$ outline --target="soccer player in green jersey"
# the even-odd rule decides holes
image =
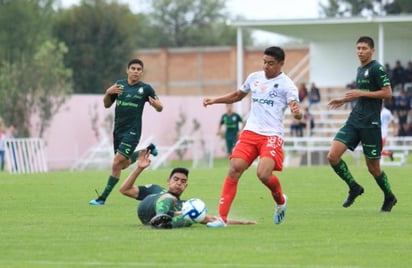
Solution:
[[[159,185],[151,184],[143,186],[141,185],[134,185],[137,179],[144,170],[151,164],[150,155],[150,149],[139,151],[137,164],[136,167],[123,183],[120,188],[120,192],[127,197],[141,201],[137,208],[137,215],[142,224],[151,226],[158,229],[167,229],[174,228],[189,227],[194,223],[184,218],[181,211],[184,201],[179,199],[188,186],[188,179],[189,171],[185,168],[179,167],[172,169],[167,182],[167,188],[163,188]],[[247,225],[256,223],[255,221],[241,220],[229,220],[228,224],[242,224]],[[205,219],[200,223],[205,224],[216,220],[215,216],[206,215]]]
[[[153,88],[148,84],[141,81],[141,77],[143,73],[144,63],[139,59],[132,59],[128,64],[126,69],[127,79],[119,80],[106,90],[103,100],[105,108],[109,108],[116,102],[115,112],[113,137],[114,145],[114,151],[115,155],[112,164],[112,170],[102,194],[96,199],[89,202],[90,205],[104,205],[107,198],[114,187],[119,181],[122,169],[126,168],[133,162],[132,159],[138,157],[134,151],[140,141],[142,124],[142,116],[145,104],[147,101],[156,111],[160,112],[163,110],[163,106]]]
[[[217,135],[221,136],[221,129],[223,125],[226,127],[224,135],[226,143],[227,151],[228,155],[230,155],[238,138],[239,132],[239,124],[243,122],[242,118],[238,113],[234,112],[233,111],[233,104],[227,104],[226,107],[227,107],[227,111],[221,117],[218,128],[217,133]]]
[[[387,175],[381,170],[380,164],[380,160],[382,148],[381,125],[380,113],[383,99],[391,98],[392,92],[389,78],[383,66],[372,58],[374,51],[374,43],[373,39],[367,36],[361,36],[356,43],[356,50],[360,63],[357,73],[356,82],[356,89],[350,90],[341,98],[333,99],[329,102],[328,107],[334,109],[340,107],[345,103],[357,100],[357,101],[345,124],[337,133],[332,143],[328,156],[328,160],[333,169],[336,173],[349,187],[349,194],[347,198],[343,203],[343,207],[348,207],[352,205],[356,198],[364,192],[364,188],[358,184],[350,172],[346,164],[341,158],[347,149],[354,150],[361,142],[367,168],[384,194],[384,201],[381,208],[381,212],[390,212],[393,206],[397,203],[397,199],[391,190]]]

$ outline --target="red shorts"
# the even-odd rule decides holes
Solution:
[[[266,136],[262,135],[246,130],[242,131],[230,157],[230,159],[235,158],[240,158],[246,161],[251,165],[257,157],[267,157],[273,159],[275,163],[274,170],[279,171],[283,170],[283,139],[277,136]]]

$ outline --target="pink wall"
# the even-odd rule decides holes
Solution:
[[[114,114],[114,106],[108,109],[104,109],[102,101],[103,95],[73,95],[62,107],[59,113],[54,116],[51,126],[46,131],[43,138],[46,145],[46,155],[48,162],[48,166],[50,170],[64,169],[70,169],[79,158],[83,156],[91,148],[100,142],[92,128],[92,117],[98,115],[97,126],[104,128],[104,119]],[[220,117],[225,111],[225,105],[221,104],[210,106],[207,108],[202,107],[202,97],[160,96],[165,109],[160,113],[156,112],[152,107],[146,104],[143,119],[142,141],[152,136],[156,144],[161,147],[168,147],[173,145],[177,139],[176,126],[176,122],[180,120],[179,113],[186,115],[187,119],[182,132],[183,135],[190,135],[192,128],[192,120],[197,119],[201,125],[200,130],[196,132],[194,136],[212,141],[215,156],[221,157],[225,157],[225,147],[222,139],[216,136],[216,131]],[[235,106],[246,112],[248,105],[248,100],[244,100],[241,105]],[[110,127],[109,138],[110,149],[112,147],[111,128]],[[34,127],[37,119],[33,119]]]

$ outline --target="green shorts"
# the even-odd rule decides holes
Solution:
[[[382,147],[381,128],[358,128],[350,124],[345,124],[337,133],[334,139],[343,143],[352,151],[361,143],[363,150],[365,156],[370,159],[379,159],[381,156]]]
[[[114,139],[114,148],[115,152],[119,153],[128,158],[130,158],[134,151],[137,146],[140,139],[140,134],[138,137],[135,132],[131,131],[122,135],[118,135],[118,137]]]

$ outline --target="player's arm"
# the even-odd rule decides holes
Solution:
[[[360,97],[364,97],[378,99],[386,99],[391,97],[392,95],[392,91],[390,86],[384,86],[380,89],[375,91],[362,90],[356,89],[348,91],[345,95],[345,100],[347,101],[351,101],[356,99]]]
[[[157,112],[161,112],[163,110],[163,106],[159,98],[158,97],[158,96],[153,97],[149,96],[149,102],[152,107],[154,107],[154,108]]]
[[[116,99],[114,95],[120,94],[123,92],[122,87],[122,86],[118,84],[115,84],[106,89],[105,94],[103,99],[104,107],[107,108],[111,107],[115,100]]]
[[[293,100],[291,101],[290,101],[288,105],[289,105],[290,110],[294,118],[298,120],[302,119],[302,112],[300,106],[300,105],[297,101]]]
[[[144,169],[150,165],[151,161],[149,158],[150,154],[150,151],[144,150],[143,150],[139,152],[139,156],[137,162],[137,166],[122,184],[119,190],[123,195],[136,199],[139,193],[139,187],[134,185],[136,180],[141,173],[142,173]]]
[[[220,103],[224,103],[229,104],[242,100],[248,93],[246,93],[240,90],[235,90],[237,91],[234,91],[225,95],[215,98],[204,98],[203,101],[203,106],[206,107],[209,105]]]

